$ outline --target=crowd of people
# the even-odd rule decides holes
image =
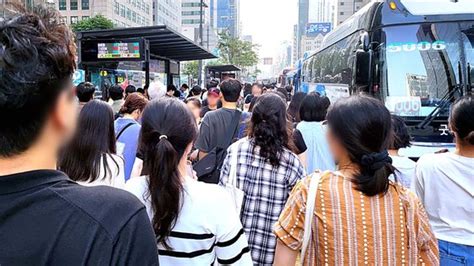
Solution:
[[[106,100],[94,100],[95,86],[88,82],[73,86],[70,79],[76,67],[74,37],[55,11],[40,7],[0,22],[0,216],[0,265],[188,265],[404,265],[474,265],[474,98],[468,95],[460,98],[452,107],[449,122],[456,144],[455,151],[424,155],[416,163],[399,151],[410,146],[411,138],[403,119],[391,114],[381,101],[368,95],[355,95],[332,102],[325,96],[315,92],[307,94],[260,84],[244,84],[232,78],[219,82],[212,80],[204,89],[199,86],[164,87],[153,83],[145,90],[115,85],[108,89]]]

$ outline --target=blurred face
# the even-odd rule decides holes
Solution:
[[[47,134],[48,138],[54,139],[59,141],[59,147],[65,143],[71,139],[73,135],[76,128],[77,119],[78,115],[77,108],[78,103],[77,102],[72,87],[69,89],[67,89],[60,93],[57,101],[55,106],[52,111],[48,125]]]
[[[262,89],[261,89],[257,86],[253,86],[252,89],[252,95],[257,97],[262,95]]]
[[[344,159],[348,157],[346,149],[344,147],[340,141],[333,132],[330,127],[326,127],[326,136],[330,150],[336,163],[337,163]]]
[[[208,95],[208,98],[207,98],[209,106],[213,107],[217,106],[219,99],[220,98],[213,95]]]
[[[194,103],[190,102],[188,102],[187,105],[188,107],[191,111],[195,119],[201,118],[200,117],[200,112],[201,112],[200,108],[197,107]]]

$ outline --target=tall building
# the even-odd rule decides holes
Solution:
[[[319,22],[331,22],[332,16],[332,6],[333,1],[331,0],[310,0],[309,2],[308,15],[308,22],[306,23]]]
[[[170,28],[178,32],[182,31],[181,30],[181,0],[153,0],[153,25],[165,25]]]
[[[54,5],[60,12],[64,21],[70,24],[74,24],[83,19],[100,14],[112,20],[117,27],[126,27],[147,26],[152,25],[153,20],[152,11],[152,0],[73,0],[54,0]]]
[[[240,36],[240,0],[217,0],[217,29],[220,31],[227,31],[232,37],[236,38]]]
[[[308,22],[309,11],[308,13],[309,7],[309,0],[298,0],[298,20],[297,29],[296,52],[296,56],[297,58],[301,58],[303,54],[302,50],[301,49],[301,39],[302,37],[305,33],[306,26],[309,21]]]
[[[300,58],[302,58],[305,52],[316,50],[320,46],[322,37],[327,33],[324,29],[331,29],[332,27],[331,22],[333,21],[334,11],[334,0],[299,0],[298,5],[298,14],[299,16],[296,31],[296,51],[294,54],[293,62],[295,62]]]
[[[298,46],[298,25],[294,25],[293,29],[293,33],[292,50],[292,57],[291,61],[293,66],[296,66],[296,63],[298,60],[299,59],[298,54],[297,55],[299,49],[297,48]]]
[[[217,36],[216,29],[212,26],[211,15],[212,11],[210,7],[210,0],[182,0],[181,3],[182,7],[181,16],[181,30],[182,34],[199,44],[202,44],[203,47],[209,50],[213,50],[217,45]],[[200,40],[200,33],[201,17],[202,19],[202,40]],[[202,10],[202,18],[201,15],[201,8]]]
[[[335,3],[333,24],[336,26],[342,23],[343,22],[368,3],[372,1],[373,0],[336,0]]]
[[[303,35],[301,41],[301,50],[304,52],[302,53],[313,51],[315,51],[321,47],[322,42],[324,38],[324,35],[320,34],[316,35],[318,36],[312,37],[314,36]]]

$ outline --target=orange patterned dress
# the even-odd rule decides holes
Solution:
[[[424,209],[418,199],[408,190],[392,182],[386,194],[369,197],[356,190],[349,179],[332,172],[324,172],[321,177],[317,192],[314,214],[312,224],[312,235],[303,265],[439,265],[437,241],[430,227],[428,219]],[[301,249],[304,230],[305,209],[310,180],[309,176],[295,186],[287,203],[274,229],[277,238],[290,248],[297,251]]]

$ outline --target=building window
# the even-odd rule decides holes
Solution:
[[[78,16],[71,16],[71,24],[76,24],[78,21]]]
[[[126,13],[124,5],[120,4],[120,16],[125,18],[126,17]]]
[[[114,13],[118,15],[119,15],[119,3],[116,1],[114,1]]]
[[[193,3],[182,3],[182,7],[199,7],[200,5],[200,3],[199,2],[195,2]]]
[[[70,0],[70,10],[78,10],[78,1],[76,0]],[[72,17],[71,18],[72,20]]]
[[[60,19],[61,23],[63,23],[67,24],[67,17],[65,16],[61,16]]]
[[[67,7],[66,0],[59,0],[59,10],[67,10]]]
[[[199,24],[200,22],[200,20],[198,19],[183,19],[182,22],[184,24]]]
[[[185,16],[200,15],[201,12],[199,11],[182,11],[182,15]]]
[[[89,19],[89,16],[82,16],[83,21],[85,19]]]
[[[344,2],[340,2],[340,5],[343,6],[344,6],[345,3]]]
[[[344,15],[344,12],[340,12],[340,15]]]
[[[83,0],[81,1],[82,7],[81,5],[82,10],[89,10],[89,0]]]

